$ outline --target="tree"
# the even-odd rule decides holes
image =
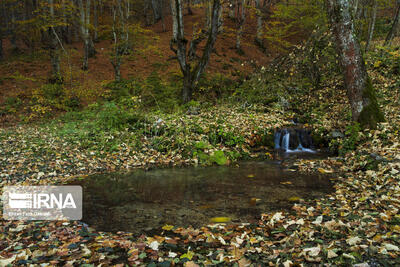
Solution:
[[[176,29],[171,40],[171,50],[175,52],[183,75],[183,79],[182,98],[184,103],[189,102],[192,98],[193,90],[195,89],[196,85],[204,71],[207,65],[217,37],[219,26],[219,18],[221,6],[220,0],[213,0],[213,4],[211,16],[211,23],[210,27],[195,34],[190,42],[185,38],[184,31],[184,25],[182,11],[183,7],[182,0],[170,0],[174,3],[171,3],[173,18],[173,29]],[[196,59],[196,51],[199,44],[206,39],[206,44],[201,57],[195,65],[193,61]]]
[[[90,25],[90,16],[91,4],[91,0],[86,0],[86,5],[83,4],[83,0],[78,0],[78,4],[80,13],[80,25],[81,33],[84,44],[84,57],[82,69],[87,71],[88,67],[88,60],[89,58],[94,56],[96,52],[94,48],[94,46],[92,38],[91,38],[89,29]]]
[[[121,79],[120,67],[122,63],[123,56],[129,48],[129,25],[130,9],[130,5],[129,0],[114,0],[112,6],[113,22],[112,31],[114,43],[113,48],[113,53],[111,62],[113,66],[114,70],[115,77],[115,81],[119,82]]]
[[[348,0],[326,0],[329,19],[330,17],[331,26],[344,75],[344,79],[351,108],[353,121],[357,121],[364,127],[375,128],[377,123],[383,121],[384,117],[380,111],[372,84],[367,72],[358,40],[354,34],[354,25],[350,13],[350,9]]]
[[[378,1],[376,0],[372,0],[372,10],[371,19],[369,25],[367,40],[365,48],[365,52],[369,51],[368,50],[373,37],[376,20],[377,12]]]
[[[255,39],[255,43],[261,47],[263,47],[263,42],[262,38],[263,34],[263,23],[262,12],[260,2],[260,0],[255,0],[256,6],[257,25],[257,31]]]
[[[244,30],[244,26],[246,18],[246,0],[241,0],[241,3],[237,5],[238,11],[238,15],[237,19],[238,23],[238,28],[236,38],[236,44],[235,46],[238,51],[242,51],[241,46],[241,40]]]
[[[48,32],[47,34],[49,39],[49,51],[51,62],[52,69],[49,80],[52,83],[61,83],[63,80],[60,69],[60,55],[58,47],[58,41],[59,41],[56,30],[55,25],[56,27],[56,20],[54,6],[54,1],[52,0],[48,0],[49,15],[49,19]]]
[[[394,19],[392,25],[392,26],[387,36],[385,41],[385,45],[390,45],[391,42],[396,34],[398,33],[400,24],[400,0],[397,0],[397,7]]]

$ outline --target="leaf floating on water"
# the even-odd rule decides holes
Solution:
[[[285,181],[287,182],[280,182],[280,184],[286,185],[290,185],[293,183],[289,181]]]
[[[254,178],[256,176],[254,174],[250,174],[246,177],[250,178]]]
[[[300,197],[294,196],[292,198],[291,196],[288,200],[291,202],[296,202],[300,200]]]
[[[171,225],[165,225],[161,228],[164,230],[170,231],[171,230],[175,227]]]
[[[229,217],[214,217],[210,219],[212,222],[217,223],[221,223],[230,222],[231,220],[231,218]]]
[[[321,168],[318,168],[318,171],[323,174],[332,173],[333,173],[333,170],[329,170]]]

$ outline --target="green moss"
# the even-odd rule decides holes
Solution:
[[[378,106],[376,95],[370,79],[368,77],[366,85],[363,92],[363,97],[364,97],[369,99],[369,105],[363,108],[363,109],[360,114],[359,118],[359,122],[363,128],[366,128],[375,129],[377,125],[377,123],[382,122],[384,121],[384,117],[380,110],[379,105]]]

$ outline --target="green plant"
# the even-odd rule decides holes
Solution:
[[[226,157],[224,152],[220,150],[216,151],[210,156],[211,163],[212,162],[214,162],[219,165],[225,165],[229,162],[228,161],[227,157]]]
[[[345,133],[346,137],[342,140],[342,142],[339,146],[339,154],[342,155],[346,154],[347,152],[355,150],[361,139],[360,136],[360,132],[361,128],[359,123],[356,122],[352,124],[347,126],[346,129]]]

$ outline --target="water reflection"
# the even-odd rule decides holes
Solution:
[[[296,172],[286,171],[276,164],[261,162],[243,162],[237,166],[223,167],[217,166],[201,168],[190,168],[158,169],[150,171],[137,170],[128,174],[113,174],[95,175],[78,182],[84,187],[84,221],[98,230],[109,231],[130,231],[138,234],[153,229],[158,229],[167,224],[198,227],[210,223],[210,218],[222,216],[231,218],[233,222],[251,222],[257,220],[262,212],[278,209],[288,208],[292,205],[288,199],[292,197],[309,198],[318,197],[331,190],[331,186],[328,178],[317,175],[300,175]]]

